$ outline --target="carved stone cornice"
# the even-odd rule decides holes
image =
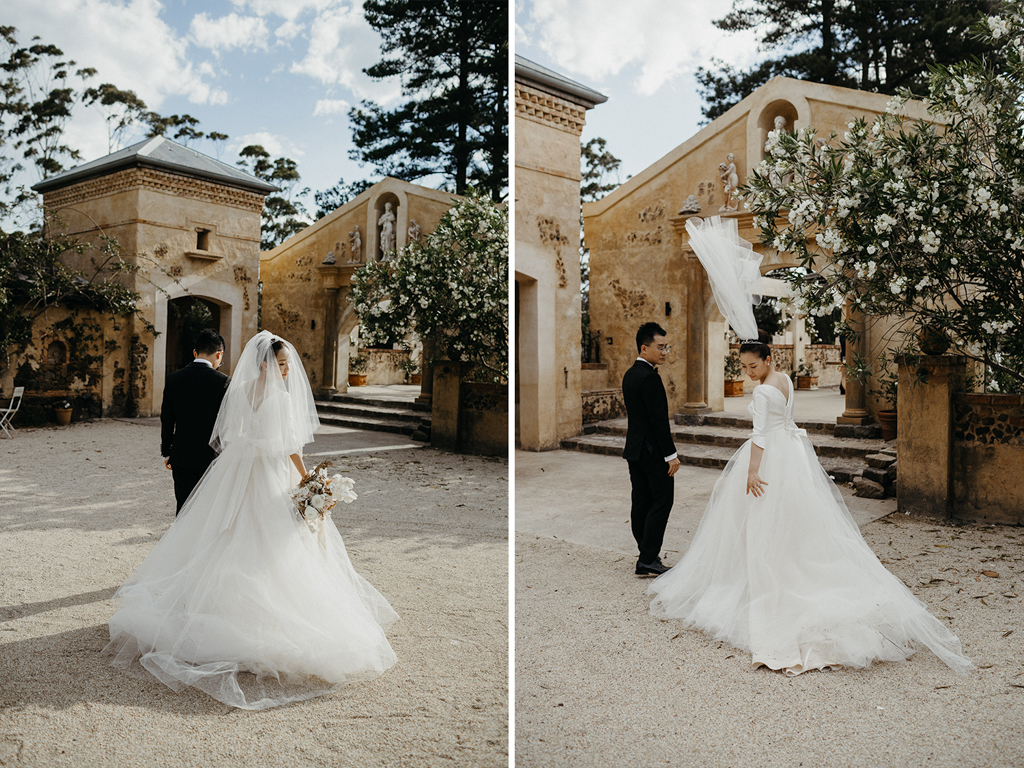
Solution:
[[[579,136],[585,124],[586,107],[531,87],[519,82],[515,82],[515,108],[516,116],[546,125]]]
[[[351,279],[355,270],[364,265],[360,264],[355,264],[351,265],[321,265],[316,268],[320,279],[321,286],[326,289],[338,289],[351,286]]]

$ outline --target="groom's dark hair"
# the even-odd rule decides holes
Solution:
[[[653,322],[649,322],[640,326],[636,335],[636,341],[637,351],[639,354],[643,345],[652,345],[655,335],[666,336],[666,331],[659,325]]]
[[[225,343],[223,337],[217,332],[209,328],[201,330],[197,335],[194,346],[194,351],[199,354],[206,355],[214,354],[219,351],[225,349]]]

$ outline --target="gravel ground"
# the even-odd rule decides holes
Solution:
[[[1006,767],[1024,765],[1024,542],[1024,529],[998,526],[944,526],[894,513],[861,528],[875,552],[958,636],[979,670],[966,678],[959,677],[925,649],[906,662],[877,664],[867,669],[806,673],[794,678],[750,666],[749,655],[671,621],[661,621],[648,615],[647,580],[633,576],[634,557],[522,533],[516,536],[516,765],[522,768],[636,766],[793,766]]]
[[[113,609],[109,598],[173,521],[174,505],[171,476],[160,463],[158,430],[153,425],[105,420],[61,429],[21,429],[13,441],[0,441],[0,728],[0,766],[360,766],[504,766],[508,760],[508,462],[398,446],[381,438],[387,450],[343,455],[335,465],[355,478],[359,499],[334,516],[357,570],[387,597],[402,618],[388,633],[400,661],[380,678],[329,696],[261,712],[234,710],[192,689],[173,692],[135,664],[129,674],[115,668],[99,652],[109,639],[106,622]],[[327,429],[317,439],[316,452],[340,451],[374,442],[366,434]]]

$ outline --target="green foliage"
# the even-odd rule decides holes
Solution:
[[[621,161],[606,149],[606,140],[598,137],[591,140],[581,147],[581,202],[594,201],[599,199],[612,191],[619,185],[617,177]],[[590,274],[589,261],[589,251],[585,243],[584,223],[581,209],[580,223],[581,227],[580,249],[581,309],[582,342],[581,346],[582,362],[595,362],[594,358],[599,354],[594,348],[595,342],[600,342],[595,337],[590,326],[589,301]],[[612,174],[616,174],[615,182],[606,180]]]
[[[779,309],[778,302],[774,297],[764,297],[759,305],[753,306],[753,311],[757,328],[765,331],[769,336],[773,336],[781,332],[781,310]]]
[[[62,236],[44,237],[38,233],[0,233],[0,373],[8,369],[12,351],[30,342],[33,322],[49,308],[59,306],[86,307],[114,316],[127,317],[135,312],[139,295],[126,287],[118,278],[138,271],[138,267],[123,259],[117,241],[104,237],[97,247]],[[86,256],[91,267],[88,271],[71,269],[60,258],[65,255]],[[155,334],[155,328],[148,329]]]
[[[508,1],[445,0],[365,0],[363,10],[368,23],[382,36],[384,59],[363,71],[375,79],[401,78],[402,94],[409,100],[390,112],[368,100],[348,113],[354,127],[352,159],[372,165],[379,174],[412,181],[433,175],[443,175],[453,184],[455,193],[463,195],[471,184],[487,192],[495,202],[503,198],[508,185]]]
[[[915,351],[919,334],[926,328],[942,329],[956,352],[984,363],[1000,377],[994,382],[1003,390],[1024,391],[1024,162],[1019,105],[1024,102],[1024,18],[1020,2],[1006,5],[1006,15],[979,25],[976,32],[982,45],[998,47],[993,58],[932,69],[928,107],[933,122],[909,120],[905,115],[905,94],[892,100],[886,112],[869,123],[862,118],[851,123],[845,137],[818,138],[811,126],[798,133],[770,132],[766,158],[751,176],[744,194],[765,245],[794,253],[809,274],[790,281],[800,306],[812,316],[829,316],[849,299],[855,310],[870,318],[891,318],[895,323],[889,339],[899,352]],[[835,268],[823,269],[820,254],[831,252]],[[845,328],[847,339],[856,339],[855,329]]]
[[[786,76],[809,81],[890,94],[902,88],[921,90],[927,85],[929,68],[936,64],[951,64],[985,52],[991,47],[969,37],[969,27],[996,5],[992,0],[866,0],[845,3],[833,0],[735,0],[730,14],[714,24],[725,31],[757,30],[761,36],[760,49],[775,55],[744,72],[715,61],[715,69],[699,68],[697,78],[705,105],[703,113],[710,122],[775,76]]]
[[[725,358],[725,366],[724,371],[725,379],[732,381],[739,380],[742,376],[742,365],[740,360],[738,351],[732,350]]]
[[[284,157],[271,161],[269,152],[259,145],[249,145],[242,149],[237,165],[255,177],[281,187],[281,193],[267,196],[261,218],[261,250],[270,250],[309,225],[307,210],[294,198],[304,196],[310,192],[308,188],[296,193],[295,189],[301,178],[295,161]]]
[[[424,342],[424,357],[431,363],[444,359],[467,362],[485,370],[493,381],[508,381],[508,223],[507,212],[471,189],[468,197],[450,208],[434,231],[418,242],[409,244],[395,260],[368,264],[355,272],[349,297],[365,331],[385,325],[395,329],[403,336],[415,332]]]
[[[334,186],[326,190],[314,192],[314,199],[317,206],[316,219],[320,219],[330,214],[371,187],[374,182],[367,180],[360,180],[346,184],[342,177]]]

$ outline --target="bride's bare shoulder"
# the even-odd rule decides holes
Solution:
[[[765,380],[764,384],[773,388],[780,392],[786,401],[789,397],[789,390],[788,377],[781,372],[775,371]]]

